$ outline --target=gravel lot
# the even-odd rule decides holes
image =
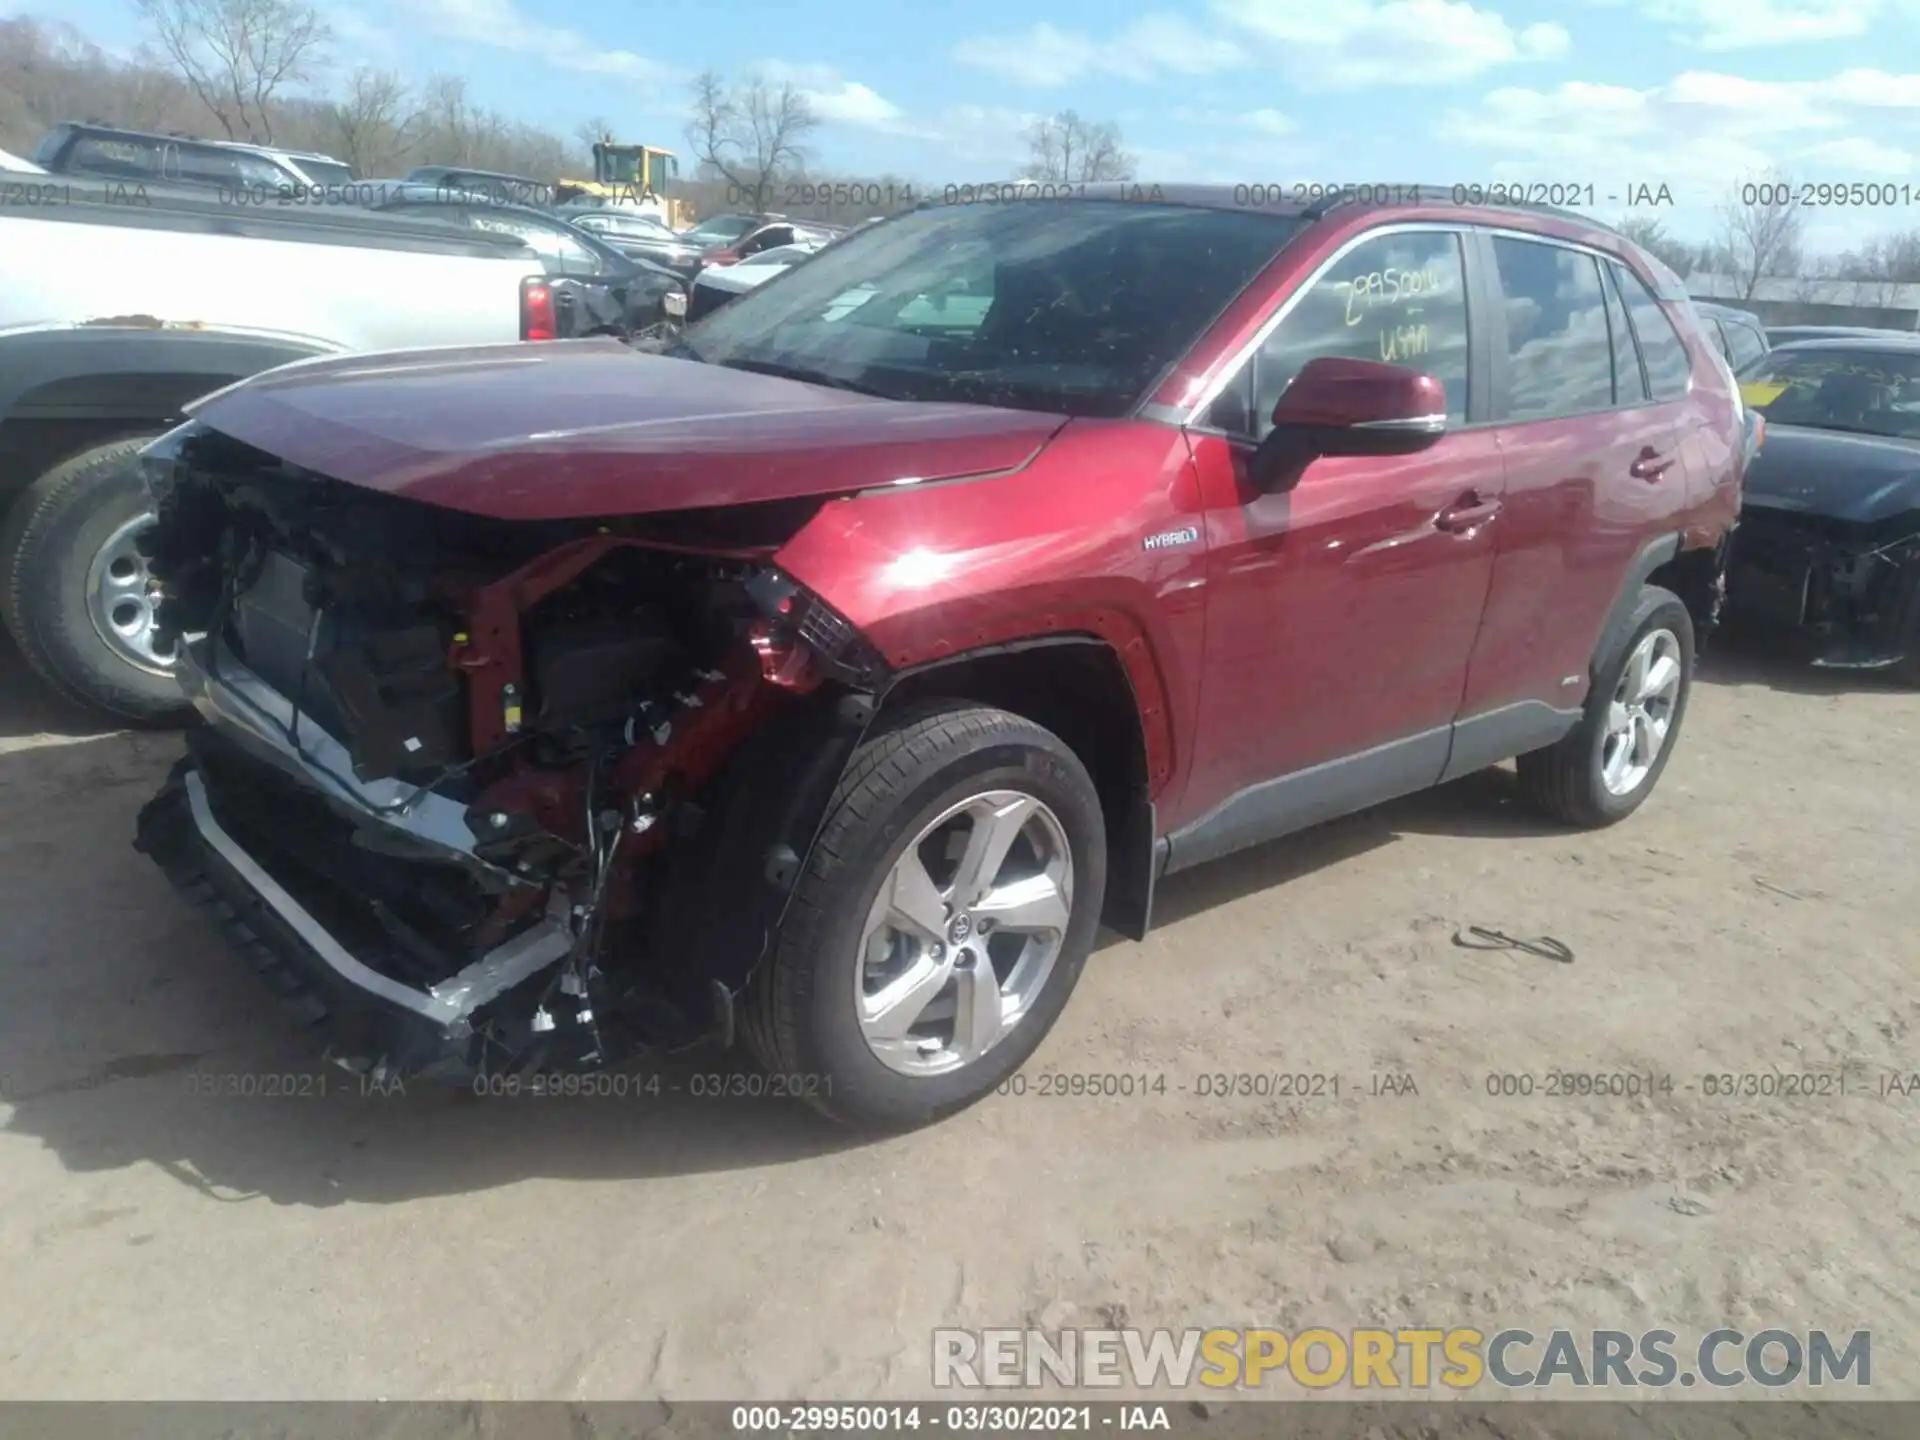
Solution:
[[[876,1397],[926,1394],[931,1327],[1028,1323],[1620,1326],[1873,1328],[1875,1396],[1920,1398],[1920,1097],[1882,1096],[1885,1075],[1919,1073],[1920,697],[1867,678],[1837,680],[1737,651],[1711,659],[1663,788],[1636,818],[1599,836],[1555,833],[1527,819],[1498,770],[1179,877],[1164,889],[1162,927],[1146,944],[1106,943],[1019,1095],[1001,1096],[930,1132],[857,1145],[784,1102],[691,1098],[482,1101],[461,1093],[249,1099],[215,1094],[227,1077],[319,1072],[305,1044],[129,842],[134,815],[178,750],[173,737],[106,732],[45,699],[10,649],[0,654],[0,895],[0,1396],[19,1398]],[[1673,1090],[1635,1098],[1493,1097],[1486,1077],[1566,1069],[1673,1077]],[[1702,1075],[1845,1071],[1847,1095],[1709,1097]],[[1202,1096],[1207,1072],[1338,1075],[1339,1097]],[[1563,940],[1575,963],[1454,947],[1455,930],[1473,924]],[[1040,1095],[1040,1072],[1135,1076],[1132,1098]],[[1368,1095],[1373,1075],[1411,1076],[1418,1094]]]

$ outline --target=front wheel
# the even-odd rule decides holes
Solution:
[[[1683,602],[1669,590],[1643,585],[1623,641],[1598,669],[1582,721],[1556,745],[1518,757],[1518,769],[1523,792],[1549,816],[1569,824],[1593,828],[1612,824],[1635,811],[1654,789],[1678,741],[1692,682],[1696,646],[1691,617]]]
[[[1097,792],[1079,758],[1053,733],[1008,712],[953,702],[907,711],[860,747],[842,777],[770,958],[750,981],[744,1030],[757,1059],[833,1119],[863,1128],[900,1129],[926,1124],[978,1101],[1011,1075],[1042,1042],[1074,988],[1097,929],[1106,878],[1105,828]]]

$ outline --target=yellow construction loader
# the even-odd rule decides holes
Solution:
[[[615,143],[609,135],[593,145],[593,180],[560,178],[556,186],[556,203],[565,204],[571,201],[598,201],[612,207],[652,214],[677,230],[693,224],[693,208],[679,192],[679,166],[671,151],[640,144]]]

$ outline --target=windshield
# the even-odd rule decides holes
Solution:
[[[751,217],[739,216],[723,216],[712,218],[683,233],[682,239],[697,244],[721,244],[738,238],[758,227],[760,222]]]
[[[724,365],[770,367],[893,398],[990,404],[1105,417],[1123,415],[1297,232],[1300,220],[1271,214],[1141,203],[1035,200],[946,206],[910,213],[823,249],[780,281],[720,310],[687,333],[697,359]]]
[[[638,185],[642,182],[640,152],[635,149],[625,149],[614,147],[603,147],[600,154],[601,168],[599,179],[606,183]]]
[[[1899,351],[1844,347],[1806,350],[1777,350],[1759,359],[1740,373],[1742,397],[1771,423],[1920,440],[1920,348]]]

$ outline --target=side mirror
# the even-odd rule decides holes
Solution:
[[[1301,462],[1320,456],[1402,455],[1416,452],[1434,444],[1448,430],[1446,387],[1434,376],[1397,365],[1339,357],[1319,357],[1306,363],[1282,393],[1271,415],[1273,428],[1256,453],[1256,475],[1269,476],[1286,469],[1289,461]]]

